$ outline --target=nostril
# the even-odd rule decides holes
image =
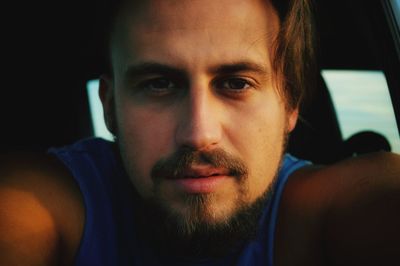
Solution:
[[[190,148],[196,150],[201,150],[206,149],[220,142],[221,134],[220,130],[217,125],[209,125],[211,126],[196,127],[192,127],[182,128],[176,135],[176,142],[178,146],[182,146]]]

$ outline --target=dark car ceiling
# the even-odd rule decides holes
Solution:
[[[30,1],[24,4],[17,2],[2,11],[8,13],[7,19],[2,23],[5,29],[2,33],[3,47],[3,58],[1,106],[1,151],[16,150],[44,150],[50,146],[67,144],[79,138],[90,134],[90,128],[86,102],[85,85],[87,80],[98,77],[106,68],[104,57],[101,56],[105,49],[104,42],[99,36],[104,27],[97,27],[97,22],[104,21],[102,15],[96,15],[97,1],[76,1]],[[351,1],[323,0],[316,4],[316,19],[319,35],[318,63],[321,68],[346,68],[381,69],[383,62],[382,45],[388,41],[382,40],[381,31],[387,31],[383,14],[378,1]],[[366,2],[376,2],[371,5]]]

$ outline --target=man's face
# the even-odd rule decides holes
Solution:
[[[294,127],[297,116],[297,111],[287,111],[284,100],[274,86],[271,67],[272,47],[279,25],[276,12],[266,1],[256,0],[189,0],[176,1],[168,0],[148,0],[134,11],[123,11],[117,24],[112,50],[112,61],[114,68],[113,81],[102,82],[102,96],[105,109],[108,114],[109,123],[115,123],[122,159],[132,182],[142,198],[155,200],[172,214],[183,219],[190,217],[211,224],[223,223],[228,220],[240,209],[250,205],[263,196],[273,181],[279,166],[287,133]],[[194,211],[193,204],[199,204],[198,208]],[[193,198],[202,199],[194,203]]]

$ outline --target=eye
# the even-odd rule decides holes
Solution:
[[[152,96],[161,96],[166,95],[171,93],[177,88],[176,84],[169,79],[167,78],[162,77],[158,78],[155,78],[151,79],[141,82],[137,85],[138,88],[142,90],[146,93]]]
[[[251,87],[251,85],[246,79],[240,78],[235,78],[237,77],[233,78],[228,78],[217,82],[216,85],[217,89],[223,90],[227,90],[232,91],[235,93],[241,92]]]

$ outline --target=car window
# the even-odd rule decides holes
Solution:
[[[393,11],[393,13],[395,17],[398,27],[400,28],[400,0],[392,0],[391,3]]]
[[[99,90],[99,80],[91,80],[87,82],[87,92],[90,110],[91,120],[93,128],[93,132],[94,136],[101,137],[108,140],[113,140],[113,136],[108,130],[106,126],[104,121],[102,104],[101,103],[98,92]]]
[[[348,70],[322,70],[322,75],[330,92],[338,118],[341,131],[344,139],[347,139],[354,134],[363,131],[374,131],[386,137],[390,144],[393,152],[400,153],[400,141],[393,109],[384,73],[380,71]]]

